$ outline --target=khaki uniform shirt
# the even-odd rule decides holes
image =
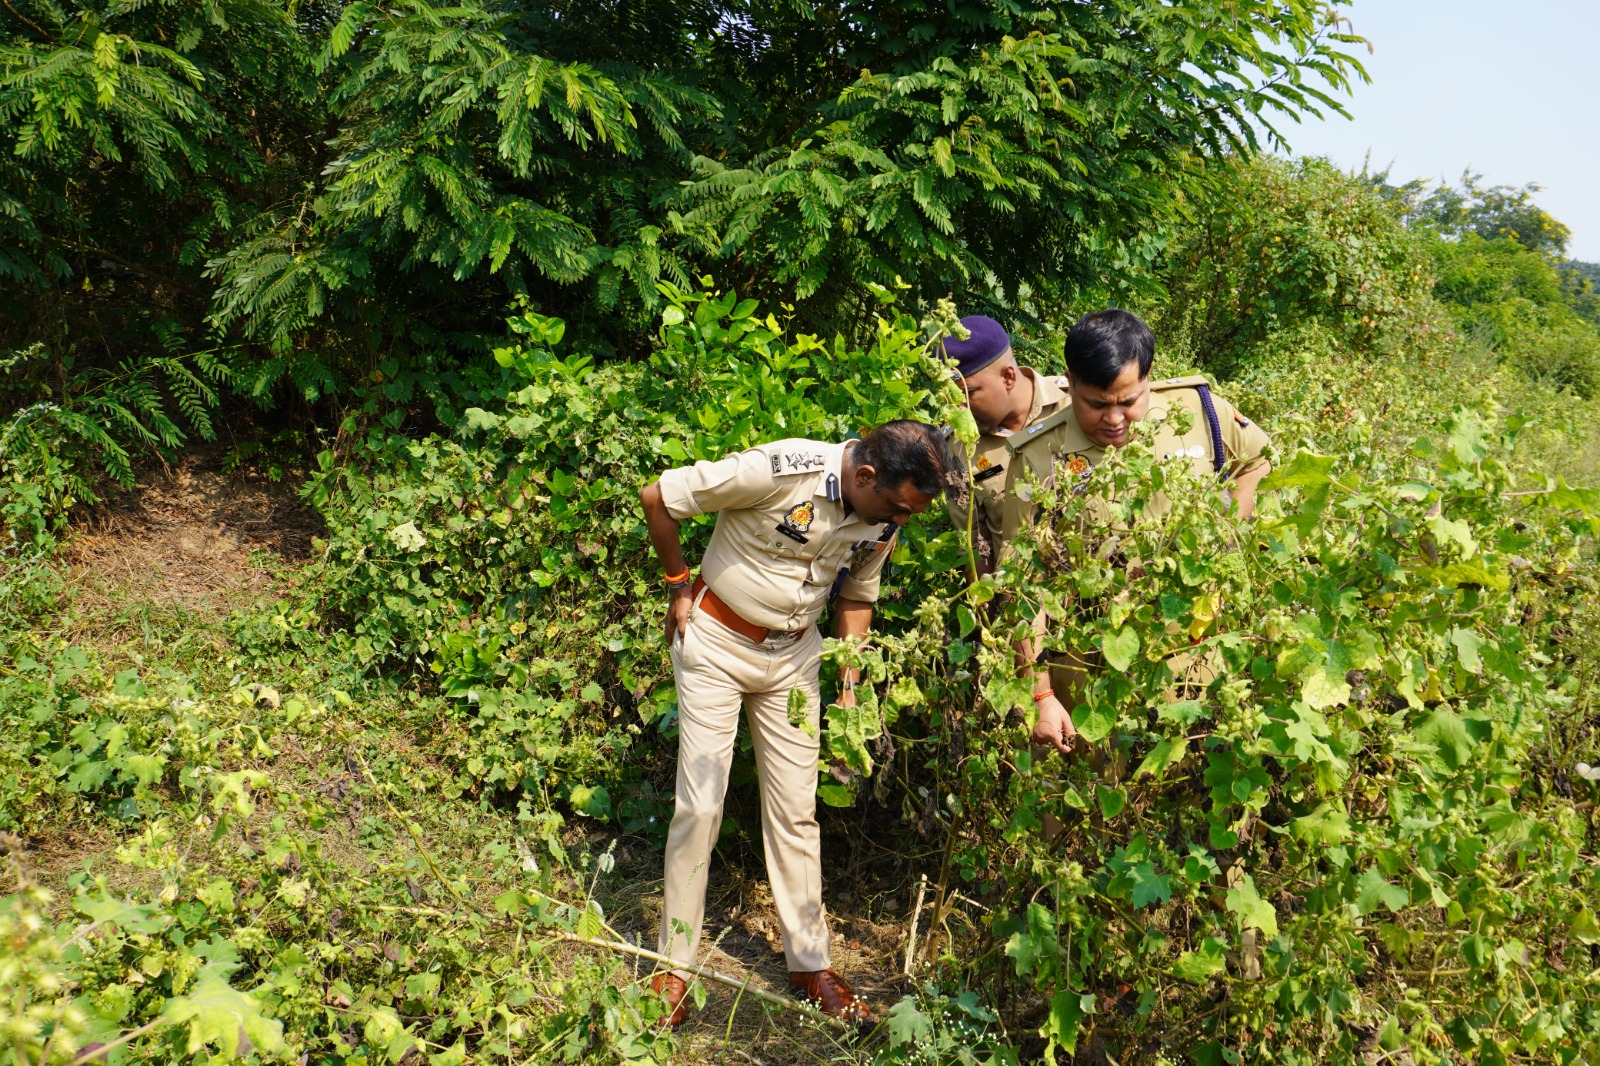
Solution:
[[[1014,435],[1009,440],[1010,459],[1002,521],[1001,543],[1008,543],[1032,518],[1034,509],[1023,481],[1030,475],[1042,484],[1051,484],[1058,463],[1064,464],[1067,474],[1084,480],[1103,457],[1106,449],[1090,440],[1082,431],[1070,406]],[[1146,418],[1167,416],[1153,440],[1159,458],[1188,457],[1203,478],[1215,469],[1211,434],[1196,385],[1210,385],[1202,375],[1152,381],[1150,404]],[[1270,442],[1266,433],[1213,392],[1212,399],[1225,449],[1223,472],[1232,479],[1265,463],[1264,452]],[[1180,406],[1194,415],[1190,430],[1179,435],[1170,417]],[[1159,512],[1164,501],[1152,500],[1152,509]]]
[[[1006,478],[1005,472],[1009,464],[1008,442],[1015,434],[1011,431],[981,434],[976,444],[972,464],[971,496],[978,508],[973,520],[974,541],[988,558],[998,544],[1003,525]],[[1034,385],[1032,401],[1024,426],[1032,426],[1069,404],[1067,378],[1058,376],[1043,375],[1029,367],[1019,367]],[[946,501],[953,528],[964,531],[968,521],[968,499],[951,496]],[[963,446],[952,438],[951,447],[957,470],[964,470],[966,461]]]
[[[676,520],[716,512],[717,521],[699,570],[702,578],[724,602],[749,623],[776,631],[795,631],[812,626],[821,615],[837,582],[839,596],[871,603],[877,600],[882,568],[893,549],[898,528],[893,522],[873,524],[846,512],[842,497],[842,459],[849,444],[787,438],[722,458],[666,471],[659,480],[664,507]]]

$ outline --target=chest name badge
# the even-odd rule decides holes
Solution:
[[[1004,472],[1004,466],[1000,464],[994,464],[989,462],[986,456],[980,460],[979,468],[974,475],[974,482],[983,482],[999,475]]]
[[[809,529],[815,518],[815,506],[810,501],[795,506],[786,512],[776,528],[779,533],[802,544],[808,543],[808,538],[804,535]]]

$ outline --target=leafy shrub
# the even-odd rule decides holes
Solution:
[[[1580,316],[1570,305],[1558,267],[1550,259],[1507,238],[1487,240],[1469,232],[1455,241],[1439,241],[1433,249],[1438,277],[1437,296],[1451,307],[1461,330],[1485,345],[1528,380],[1570,389],[1585,399],[1600,395],[1600,328]]]
[[[1428,239],[1407,229],[1400,205],[1385,200],[1371,182],[1342,172],[1323,159],[1288,161],[1265,158],[1225,162],[1216,177],[1216,193],[1199,204],[1194,224],[1180,233],[1161,271],[1171,298],[1154,324],[1164,350],[1176,350],[1215,373],[1227,375],[1251,364],[1262,347],[1308,327],[1325,331],[1332,344],[1363,366],[1381,356],[1425,357],[1448,340],[1448,321],[1429,295]]]
[[[984,898],[999,959],[965,975],[999,989],[1024,981],[1038,991],[1011,1019],[1037,1026],[1046,1056],[1088,1043],[1116,1060],[1313,1063],[1405,1050],[1418,1062],[1577,1059],[1600,1048],[1597,1003],[1569,979],[1600,940],[1587,823],[1533,761],[1572,687],[1551,654],[1570,616],[1573,566],[1593,567],[1600,496],[1559,486],[1514,498],[1504,456],[1518,428],[1463,409],[1403,467],[1378,460],[1358,437],[1327,439],[1336,454],[1281,458],[1256,523],[1231,522],[1187,466],[1156,463],[1143,432],[1096,470],[1082,492],[1109,499],[1118,532],[1080,525],[1078,491],[1038,492],[1044,519],[1007,570],[921,607],[915,632],[880,639],[891,699],[901,701],[895,740],[922,770],[946,844],[938,888]],[[1041,606],[1050,613],[1049,651],[1088,663],[1072,717],[1093,748],[1088,758],[1035,760],[1025,746],[1030,683],[1017,677],[1011,647]],[[950,974],[964,973],[971,951],[935,936]],[[1144,511],[1155,491],[1173,501],[1165,518]]]
[[[308,492],[332,531],[314,582],[318,624],[349,626],[360,655],[373,664],[425,671],[463,705],[457,753],[461,785],[570,787],[628,740],[613,720],[626,713],[650,725],[675,706],[658,636],[664,601],[637,499],[640,489],[667,468],[787,436],[836,437],[913,411],[928,395],[917,329],[909,321],[883,322],[874,346],[862,351],[796,334],[732,293],[686,292],[667,285],[660,349],[645,362],[594,366],[586,355],[555,356],[564,324],[530,312],[514,322],[525,341],[495,352],[508,374],[507,397],[501,410],[468,409],[452,437],[411,438],[374,431],[341,457],[325,452]],[[712,525],[708,517],[684,526],[692,557],[703,546]]]

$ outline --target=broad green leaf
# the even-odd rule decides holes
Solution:
[[[1113,818],[1125,808],[1127,800],[1125,791],[1120,788],[1111,788],[1104,786],[1097,786],[1096,791],[1099,806],[1104,818],[1109,819]]]
[[[1176,977],[1196,984],[1203,983],[1212,977],[1223,972],[1226,968],[1225,947],[1224,942],[1216,938],[1207,938],[1196,951],[1182,953],[1173,965],[1172,972]]]
[[[918,1043],[931,1037],[933,1033],[933,1020],[919,1009],[914,995],[905,995],[889,1010],[886,1020],[890,1046],[901,1047]]]
[[[1461,717],[1450,710],[1441,708],[1434,711],[1415,732],[1415,737],[1419,742],[1433,747],[1447,768],[1453,771],[1461,768],[1471,757],[1473,742]]]
[[[1084,1018],[1094,1009],[1095,997],[1092,993],[1078,993],[1064,989],[1052,997],[1050,1013],[1041,1032],[1048,1040],[1061,1047],[1069,1054],[1074,1052],[1080,1028]]]
[[[1238,884],[1226,892],[1226,907],[1238,917],[1241,927],[1258,929],[1269,938],[1277,935],[1278,929],[1275,909],[1271,903],[1261,898],[1250,875],[1246,874],[1240,880]]]
[[[1171,767],[1181,761],[1186,752],[1188,742],[1186,737],[1167,737],[1157,743],[1141,762],[1135,773],[1135,778],[1148,774],[1159,778]]]
[[[1133,662],[1140,648],[1140,641],[1138,633],[1133,627],[1124,626],[1113,632],[1103,634],[1101,640],[1102,651],[1108,665],[1120,672],[1125,672]]]
[[[1472,673],[1481,673],[1483,666],[1479,651],[1483,643],[1472,631],[1461,628],[1453,628],[1450,632],[1450,641],[1456,649],[1458,660],[1463,668]]]
[[[1284,466],[1275,469],[1264,479],[1260,487],[1264,491],[1295,487],[1317,487],[1327,485],[1331,479],[1331,471],[1335,463],[1334,457],[1318,455],[1302,449]]]
[[[168,1000],[160,1013],[172,1023],[188,1026],[187,1052],[193,1056],[208,1047],[216,1049],[213,1057],[228,1061],[239,1057],[241,1036],[249,1039],[255,1051],[264,1055],[276,1055],[284,1050],[281,1023],[266,1016],[261,1003],[252,996],[234,989],[227,981],[228,966],[213,962],[201,969],[188,993]]]
[[[1409,896],[1404,889],[1388,882],[1376,867],[1369,867],[1357,880],[1357,911],[1363,915],[1374,913],[1380,906],[1397,913],[1409,903]]]
[[[1291,820],[1291,832],[1296,838],[1305,842],[1326,846],[1341,844],[1350,834],[1349,819],[1347,813],[1327,803],[1322,803],[1310,814]]]

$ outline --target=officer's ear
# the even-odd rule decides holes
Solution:
[[[1013,390],[1019,377],[1018,366],[1014,363],[1009,363],[1000,369],[1000,378],[1004,388],[1008,392]]]
[[[876,487],[877,476],[875,468],[868,464],[860,464],[855,467],[854,476],[855,485],[862,489],[871,489]]]

